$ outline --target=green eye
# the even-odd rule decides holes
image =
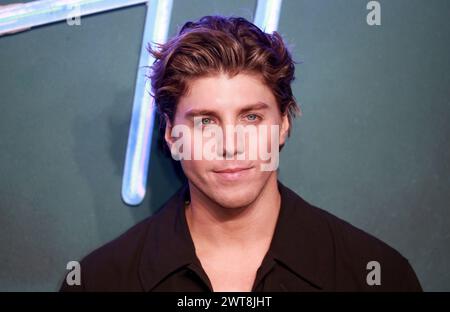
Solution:
[[[209,118],[202,118],[202,123],[203,125],[207,125],[211,123],[211,119]]]

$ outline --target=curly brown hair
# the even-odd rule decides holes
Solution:
[[[155,59],[149,76],[151,80],[152,92],[155,102],[160,124],[160,146],[167,151],[167,146],[164,142],[165,114],[172,123],[173,121],[177,104],[180,97],[186,94],[188,90],[188,83],[190,79],[224,73],[231,77],[241,73],[247,73],[260,75],[267,86],[272,90],[282,114],[288,114],[289,124],[291,125],[293,119],[301,111],[291,90],[291,84],[294,79],[295,64],[281,36],[277,31],[272,34],[265,33],[252,23],[241,17],[205,16],[196,21],[186,22],[177,35],[164,44],[156,44],[156,50],[149,44],[147,49]]]

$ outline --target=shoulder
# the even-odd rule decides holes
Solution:
[[[334,215],[308,202],[293,191],[288,189],[288,195],[295,207],[296,219],[301,220],[301,224],[306,225],[311,234],[321,238],[316,241],[322,243],[322,248],[327,249],[327,258],[333,258],[330,264],[334,266],[334,283],[337,290],[345,290],[420,291],[421,286],[408,260],[395,249],[383,241]],[[379,272],[381,278],[379,286],[374,274]]]
[[[148,241],[148,236],[156,231],[161,224],[169,215],[170,207],[164,206],[154,214],[138,223],[116,238],[91,252],[80,261],[81,277],[81,286],[68,286],[65,280],[64,280],[60,291],[142,291],[142,286],[139,274],[139,268],[141,264],[142,253]]]
[[[81,277],[81,286],[69,286],[64,279],[61,289],[61,291],[120,291],[126,285],[129,290],[139,290],[138,269],[140,256],[144,243],[146,234],[151,226],[154,216],[147,218],[134,226],[115,239],[91,252],[80,261]]]
[[[408,260],[399,252],[394,248],[376,237],[329,213],[323,213],[329,224],[334,239],[336,260],[337,276],[341,277],[342,285],[342,289],[353,288],[349,285],[357,285],[359,289],[370,290],[393,291],[421,291],[421,286]],[[353,274],[351,279],[348,278],[349,274]],[[352,270],[347,269],[351,266]]]

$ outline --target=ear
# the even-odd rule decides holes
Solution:
[[[173,143],[173,139],[171,134],[172,132],[172,122],[171,124],[170,119],[167,114],[164,113],[165,125],[165,131],[164,138],[169,148],[170,151]]]
[[[284,145],[287,139],[289,131],[290,125],[288,115],[287,113],[282,115],[282,119],[280,132],[279,136],[279,142],[280,146]]]

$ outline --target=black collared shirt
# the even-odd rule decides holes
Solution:
[[[281,207],[271,244],[257,272],[252,291],[422,291],[421,286],[407,259],[386,244],[340,219],[310,204],[278,181],[278,186],[281,196]],[[133,227],[116,239],[88,255],[81,263],[81,286],[68,286],[64,280],[61,291],[212,291],[212,285],[195,252],[194,244],[190,234],[185,215],[184,205],[189,196],[189,186],[185,185],[156,213]],[[379,264],[379,269],[368,265],[373,260]]]

